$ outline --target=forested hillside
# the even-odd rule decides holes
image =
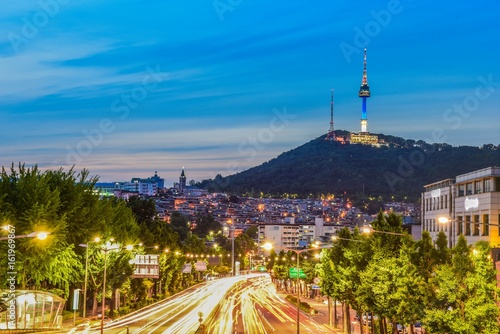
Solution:
[[[397,137],[380,134],[379,138],[385,139],[386,144],[379,147],[356,144],[342,144],[325,140],[323,135],[297,148],[281,154],[277,157],[265,163],[234,175],[223,177],[219,175],[213,180],[205,180],[198,185],[210,191],[222,191],[238,194],[258,195],[262,193],[267,196],[299,195],[299,197],[331,193],[339,194],[375,196],[417,199],[422,191],[424,185],[464,173],[491,166],[500,166],[500,147],[492,144],[487,144],[480,147],[464,146],[456,147],[441,143],[430,144],[423,141],[407,140]],[[345,131],[336,131],[337,135],[347,134]]]

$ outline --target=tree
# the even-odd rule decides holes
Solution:
[[[215,220],[211,214],[203,215],[199,214],[201,215],[198,215],[195,223],[196,225],[195,229],[193,231],[198,237],[203,238],[208,237],[206,236],[210,234],[210,232],[215,233],[222,230],[222,226],[219,222]]]
[[[488,244],[483,242],[478,242],[473,252],[468,245],[464,236],[460,235],[457,243],[452,252],[451,264],[442,265],[437,269],[435,277],[431,280],[434,285],[434,301],[431,307],[426,310],[425,323],[428,329],[434,333],[464,333],[468,334],[477,333],[498,333],[500,329],[497,319],[499,315],[496,298],[498,291],[496,284],[496,273],[492,263],[489,258],[490,248]]]
[[[334,283],[335,277],[334,264],[331,258],[331,249],[326,249],[321,252],[321,263],[319,268],[320,286],[322,294],[328,296],[328,310],[329,314],[330,324],[331,326],[331,307],[330,298],[333,298],[334,301],[340,300],[341,295],[337,290]],[[335,303],[333,319],[334,319],[334,326],[337,327],[338,326],[337,319],[337,312],[336,303]]]
[[[172,228],[179,236],[180,240],[185,240],[190,232],[190,230],[187,217],[176,211],[171,214],[170,219],[170,224]]]

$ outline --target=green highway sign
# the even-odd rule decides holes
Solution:
[[[289,269],[289,277],[292,278],[297,278],[297,268],[292,267],[292,268]],[[307,277],[301,268],[300,270],[299,268],[299,278],[307,278]]]

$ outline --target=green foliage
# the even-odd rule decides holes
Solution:
[[[222,230],[222,225],[217,221],[213,218],[211,214],[206,214],[208,215],[198,215],[198,216],[195,223],[196,225],[195,229],[193,231],[198,237],[203,238],[207,237],[210,233],[210,232],[215,233],[216,233]]]
[[[359,313],[370,311],[392,324],[400,323],[408,326],[421,321],[428,332],[448,334],[457,333],[498,333],[500,329],[498,322],[499,310],[497,304],[496,270],[490,258],[490,245],[485,242],[478,242],[473,249],[467,244],[464,236],[460,236],[456,245],[452,250],[448,249],[446,235],[442,232],[434,245],[428,232],[422,233],[422,239],[416,242],[409,235],[382,235],[375,233],[364,237],[355,229],[352,233],[344,228],[338,234],[339,238],[332,247],[323,253],[319,273],[323,294],[347,303]],[[389,232],[397,232],[401,226],[397,217],[379,214],[377,218],[372,224],[378,230]],[[279,265],[277,260],[275,268]]]
[[[178,212],[173,212],[170,217],[170,225],[174,231],[178,234],[180,240],[185,240],[188,236],[190,232],[189,226],[188,223],[189,222],[187,217]]]

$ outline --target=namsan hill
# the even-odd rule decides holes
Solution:
[[[388,199],[417,201],[425,185],[475,170],[491,166],[500,166],[500,145],[486,144],[481,147],[465,146],[455,147],[445,143],[430,143],[381,134],[376,135],[386,143],[378,146],[355,144],[343,144],[336,141],[326,140],[324,135],[296,148],[282,154],[263,164],[235,174],[224,177],[217,175],[215,179],[201,181],[198,185],[209,191],[220,191],[239,195],[280,197],[285,196],[309,197],[324,194],[377,197]],[[335,136],[348,136],[348,131],[336,130]]]

